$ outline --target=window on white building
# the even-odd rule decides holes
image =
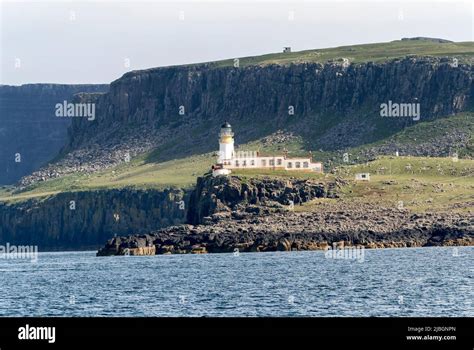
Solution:
[[[292,168],[292,162],[288,162],[287,165],[288,168]]]
[[[309,166],[308,162],[303,162],[303,168],[308,168]]]
[[[252,159],[251,162],[251,166],[254,166],[255,164],[255,160]]]
[[[261,164],[264,168],[266,165],[266,160],[262,159],[264,160],[261,160]]]
[[[295,162],[295,166],[296,168],[300,168],[301,167],[301,163],[299,162]]]
[[[274,166],[275,164],[274,160],[272,158],[270,161],[269,159],[269,164],[270,166]]]
[[[281,166],[282,164],[282,159],[277,159],[277,165]]]

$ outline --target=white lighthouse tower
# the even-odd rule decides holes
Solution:
[[[231,161],[234,155],[234,135],[232,131],[231,125],[226,121],[221,127],[219,143],[219,154],[218,163],[224,165],[230,165],[230,161]]]
[[[223,175],[227,175],[231,173],[231,170],[226,168],[226,166],[230,166],[232,160],[234,156],[234,141],[233,137],[234,135],[232,131],[231,126],[227,121],[221,127],[219,135],[219,151],[217,164],[212,167],[213,172],[213,176]]]

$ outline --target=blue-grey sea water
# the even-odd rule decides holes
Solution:
[[[364,250],[364,261],[325,258],[323,251],[192,255],[167,255],[143,257],[124,256],[110,257],[95,257],[95,252],[69,252],[39,253],[38,261],[0,259],[0,316],[7,316],[470,316],[474,316],[474,247],[433,247],[424,248]]]

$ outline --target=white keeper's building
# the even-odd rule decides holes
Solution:
[[[294,171],[323,172],[322,163],[318,162],[312,162],[311,157],[307,158],[288,158],[284,155],[270,156],[260,156],[258,151],[241,151],[235,152],[234,147],[234,135],[230,124],[226,121],[221,127],[219,138],[219,152],[217,164],[212,167],[213,172],[213,176],[223,175],[227,175],[231,173],[231,169],[268,169]]]

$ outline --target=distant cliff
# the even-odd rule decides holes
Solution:
[[[118,190],[103,190],[68,193],[61,193],[47,198],[33,199],[19,203],[0,204],[0,244],[7,243],[21,245],[38,245],[40,250],[80,249],[95,248],[114,235],[125,235],[135,233],[146,233],[159,228],[184,222],[186,217],[186,209],[187,193],[181,190],[149,190],[145,191],[126,189]]]
[[[67,138],[67,129],[71,122],[71,118],[56,118],[55,113],[55,105],[66,100],[71,103],[74,94],[81,92],[104,92],[108,91],[108,85],[73,85],[51,84],[26,84],[28,85],[14,86],[0,85],[0,184],[12,184],[22,177],[36,170],[57,155]],[[15,162],[15,156],[19,152],[21,162]]]

